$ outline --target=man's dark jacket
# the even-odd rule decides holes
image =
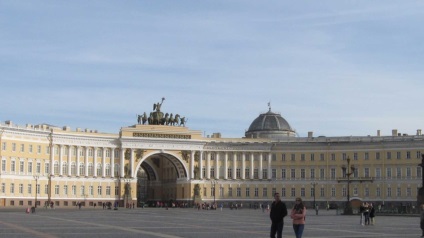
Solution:
[[[274,223],[283,222],[284,217],[287,216],[287,209],[285,203],[281,202],[283,201],[277,201],[279,202],[274,201],[271,206],[270,217],[271,221]]]

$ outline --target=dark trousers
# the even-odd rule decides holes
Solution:
[[[282,222],[272,222],[271,227],[270,237],[273,238],[275,238],[276,233],[277,234],[277,238],[282,238],[282,234],[284,223]]]

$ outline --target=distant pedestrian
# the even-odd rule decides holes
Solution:
[[[299,197],[294,201],[296,202],[292,210],[291,211],[291,217],[293,220],[293,227],[295,234],[296,238],[301,238],[303,233],[305,224],[306,216],[306,208],[303,203],[300,197]]]
[[[370,210],[369,214],[370,220],[371,225],[374,225],[375,223],[375,208],[373,204],[371,202],[370,204]]]

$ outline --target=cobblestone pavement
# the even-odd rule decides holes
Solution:
[[[254,238],[269,237],[270,222],[268,213],[251,209],[233,210],[227,209],[214,211],[176,208],[167,210],[163,208],[126,209],[122,208],[118,210],[88,209],[82,208],[81,210],[69,208],[65,209],[44,210],[39,208],[34,214],[28,214],[22,209],[0,209],[0,237],[15,238],[29,238],[40,237],[53,238],[58,237],[71,238],[75,237],[106,238],[121,238],[132,237],[155,238],[228,238]],[[399,238],[420,237],[419,217],[377,216],[375,225],[363,226],[359,225],[359,216],[348,216],[336,215],[334,210],[321,211],[318,216],[310,211],[307,216],[304,237],[329,238],[337,237],[342,238],[394,237]],[[286,216],[283,237],[292,238],[294,237],[290,218]]]

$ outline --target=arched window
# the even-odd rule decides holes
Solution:
[[[110,176],[111,174],[111,169],[110,164],[106,164],[105,171],[105,176]]]
[[[103,164],[99,163],[97,165],[97,176],[102,176],[102,165]]]
[[[88,168],[88,176],[93,176],[94,172],[93,164],[91,163],[89,163]]]
[[[56,161],[54,163],[54,174],[57,175],[59,174],[59,163],[60,162]]]
[[[66,162],[65,161],[62,165],[62,174],[66,175],[68,173],[67,169],[68,171],[68,167]]]
[[[80,163],[79,166],[79,174],[80,176],[84,176],[85,175],[84,168],[84,163]]]
[[[72,176],[76,176],[76,166],[75,162],[72,162],[71,165],[71,174]]]

